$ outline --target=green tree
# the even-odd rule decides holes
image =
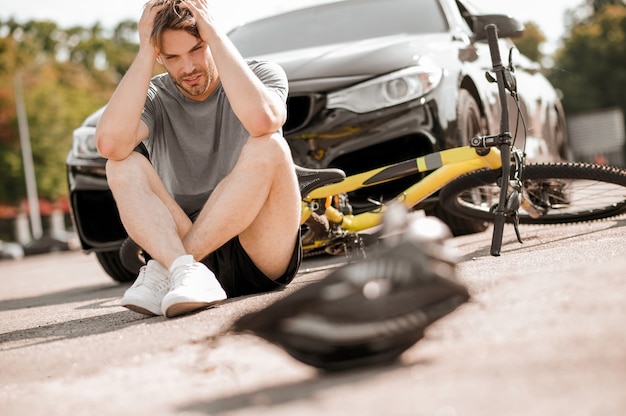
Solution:
[[[613,5],[616,6],[623,6],[624,4],[623,0],[587,0],[587,3],[593,7],[594,13],[594,14],[602,11],[605,7]]]
[[[534,61],[541,62],[543,55],[539,47],[547,40],[544,34],[534,22],[526,22],[524,33],[521,37],[514,39],[514,43],[521,53]]]
[[[579,17],[571,19],[569,33],[565,38],[563,47],[555,55],[555,66],[550,75],[550,79],[556,87],[560,88],[564,94],[563,102],[566,112],[572,113],[616,106],[622,108],[626,113],[626,95],[622,92],[626,90],[626,6],[622,1],[600,0],[589,0],[586,4],[587,9],[594,10],[592,14],[581,18],[581,13],[570,15]]]
[[[64,29],[49,21],[19,23],[12,19],[0,22],[0,175],[1,181],[0,202],[15,203],[26,195],[13,88],[15,75],[19,73],[22,80],[39,195],[53,200],[67,194],[64,160],[72,144],[72,131],[79,126],[85,117],[107,102],[118,81],[130,64],[138,47],[133,40],[136,35],[136,24],[129,22],[122,23],[110,33],[97,24],[89,28],[76,27]]]

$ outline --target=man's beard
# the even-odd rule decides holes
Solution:
[[[203,95],[208,89],[211,80],[207,71],[200,70],[196,70],[191,73],[180,76],[176,78],[172,77],[176,85],[189,96],[194,97]],[[196,76],[200,76],[199,83],[194,85],[190,85],[185,82],[185,78],[189,79]]]

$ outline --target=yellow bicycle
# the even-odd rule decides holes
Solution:
[[[468,146],[453,148],[350,176],[338,169],[308,169],[297,167],[302,197],[303,246],[305,253],[314,254],[322,251],[333,254],[344,251],[347,247],[362,244],[359,233],[380,224],[386,207],[392,203],[402,203],[408,209],[418,208],[428,198],[436,194],[439,207],[451,215],[473,221],[494,222],[491,255],[500,256],[504,223],[514,223],[518,239],[521,243],[518,224],[555,224],[596,220],[619,215],[626,211],[626,171],[615,167],[569,162],[542,164],[526,164],[523,150],[515,148],[509,129],[507,95],[511,95],[517,103],[517,91],[512,63],[503,67],[497,45],[497,27],[492,24],[485,27],[485,35],[490,47],[494,76],[488,73],[488,78],[498,84],[501,109],[500,134],[474,137]],[[389,201],[379,201],[374,209],[354,214],[349,202],[349,194],[357,190],[406,177],[421,172],[422,178]]]

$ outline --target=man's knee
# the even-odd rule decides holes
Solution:
[[[290,167],[292,164],[291,153],[286,141],[280,134],[275,133],[269,135],[258,137],[250,137],[247,142],[242,151],[242,158],[249,158],[259,164],[272,168],[286,164]]]
[[[134,152],[124,160],[108,160],[105,167],[107,179],[110,187],[116,187],[121,184],[127,184],[130,182],[129,178],[135,179],[139,179],[146,168],[150,165],[148,160],[144,156],[136,152]]]

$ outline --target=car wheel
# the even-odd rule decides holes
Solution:
[[[469,91],[461,89],[459,93],[459,98],[457,108],[457,143],[462,146],[468,145],[471,138],[477,135],[484,134],[481,114],[479,105]],[[485,231],[488,227],[488,223],[480,220],[469,220],[454,215],[443,209],[438,203],[430,214],[437,216],[447,224],[455,236],[471,234]]]
[[[100,264],[107,274],[116,281],[123,283],[135,281],[136,275],[125,268],[121,260],[119,250],[115,250],[113,251],[95,252],[96,256]]]
[[[564,115],[562,110],[559,106],[555,107],[555,111],[557,120],[554,130],[554,140],[558,148],[558,155],[561,159],[566,161],[571,159],[570,155],[568,151],[568,146],[566,138],[567,136],[567,129]]]
[[[129,237],[122,244],[119,251],[119,255],[121,262],[125,269],[129,271],[136,276],[139,272],[142,266],[146,265],[146,255],[141,247],[138,245]]]

